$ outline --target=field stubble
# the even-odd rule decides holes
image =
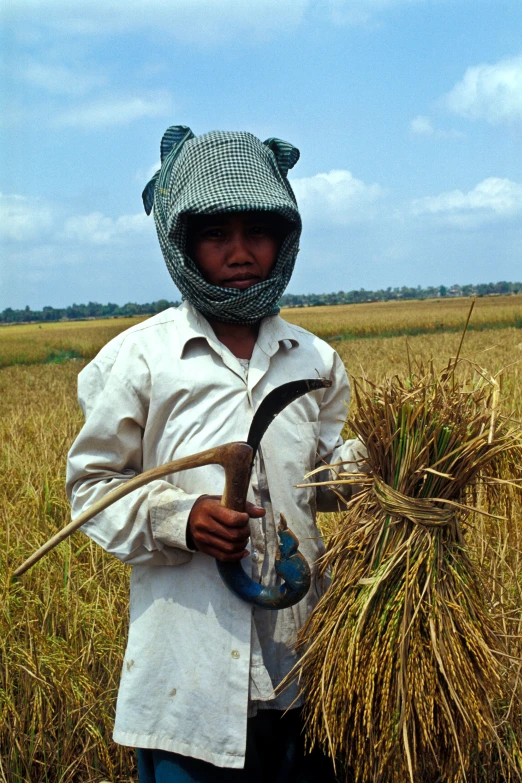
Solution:
[[[9,573],[31,552],[70,520],[64,485],[66,453],[82,422],[76,399],[76,376],[84,360],[59,364],[6,367],[0,371],[0,441],[1,445],[0,512],[0,588],[2,592],[0,618],[0,780],[4,783],[96,783],[104,779],[126,783],[136,777],[133,752],[112,744],[111,733],[115,699],[126,634],[128,569],[77,533],[40,562],[13,587],[8,584]],[[514,327],[468,333],[463,350],[491,374],[505,367],[503,409],[522,419],[520,392],[520,365],[522,358],[522,332]],[[334,343],[352,375],[364,373],[377,382],[386,375],[409,373],[405,336],[386,339],[366,338]],[[442,365],[455,353],[459,339],[457,334],[421,334],[407,338],[411,354],[434,359]],[[497,523],[494,543],[489,542],[480,556],[486,562],[500,562],[488,549],[515,546],[520,550],[519,542],[506,539],[506,531]],[[100,347],[96,321],[68,327],[86,333],[83,344]],[[31,326],[25,336],[30,354],[32,335],[38,327]],[[110,324],[110,329],[129,326],[121,320]],[[304,311],[285,312],[287,320],[302,321],[291,317]],[[460,310],[461,323],[465,320],[466,308]],[[329,308],[334,319],[337,308]],[[103,341],[114,335],[105,332]]]

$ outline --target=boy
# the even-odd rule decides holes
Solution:
[[[339,356],[317,337],[280,319],[277,304],[290,279],[298,249],[301,221],[287,173],[300,156],[295,147],[274,138],[263,143],[249,133],[212,132],[196,138],[188,128],[176,125],[166,131],[161,144],[161,168],[143,193],[147,213],[153,207],[160,244],[169,270],[184,299],[183,304],[131,328],[110,342],[79,376],[79,396],[87,421],[70,452],[67,485],[75,516],[120,483],[149,468],[226,442],[245,440],[254,412],[269,391],[285,382],[320,375],[332,380],[331,388],[308,394],[293,402],[273,421],[263,438],[254,467],[246,513],[233,512],[218,503],[225,482],[222,468],[209,466],[178,473],[135,491],[81,528],[108,551],[132,565],[129,636],[118,697],[114,737],[117,742],[137,748],[141,783],[176,781],[334,781],[329,761],[318,752],[304,756],[299,709],[301,702],[295,685],[274,698],[274,690],[296,661],[291,642],[318,600],[319,588],[314,579],[309,594],[296,606],[279,611],[256,609],[230,593],[218,575],[215,560],[240,560],[256,581],[273,585],[278,519],[283,511],[312,569],[323,550],[315,523],[316,495],[314,488],[294,490],[306,472],[322,461],[352,461],[358,457],[357,444],[339,439],[350,387]]]

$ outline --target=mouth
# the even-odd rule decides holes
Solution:
[[[223,286],[228,287],[235,288],[241,290],[245,289],[259,282],[260,278],[256,276],[248,275],[239,275],[235,277],[224,281]]]

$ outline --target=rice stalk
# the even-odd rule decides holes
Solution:
[[[320,566],[323,574],[330,573],[332,582],[298,637],[298,649],[302,656],[292,675],[298,677],[304,696],[308,745],[322,745],[346,779],[364,783],[459,783],[463,781],[522,781],[521,672],[520,615],[522,583],[520,575],[520,533],[515,520],[520,518],[521,432],[499,413],[499,380],[477,376],[467,383],[458,376],[463,369],[453,361],[439,374],[429,365],[404,380],[396,376],[377,385],[366,380],[355,382],[356,409],[348,424],[367,447],[370,475],[359,479],[363,489],[351,500],[335,531],[327,538],[327,549]]]

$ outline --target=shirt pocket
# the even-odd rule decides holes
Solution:
[[[304,462],[305,473],[314,469],[318,458],[317,452],[320,427],[320,421],[297,422],[297,432],[300,445],[301,454]]]

